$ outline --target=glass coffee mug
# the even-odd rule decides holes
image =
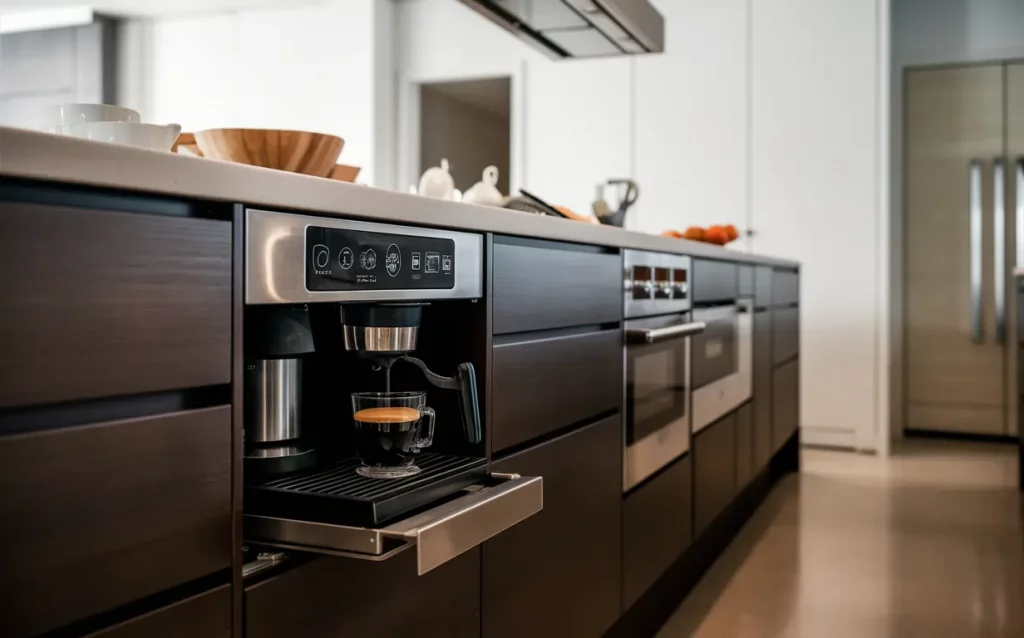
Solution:
[[[426,405],[426,392],[365,392],[352,394],[353,423],[357,455],[362,465],[355,470],[361,475],[374,478],[395,478],[413,475],[421,471],[415,464],[415,455],[423,448],[430,446],[434,431],[435,411]]]

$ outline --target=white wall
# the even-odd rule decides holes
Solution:
[[[903,186],[903,74],[907,67],[1020,59],[1024,59],[1024,0],[891,0],[891,54],[890,114],[892,129],[890,149],[891,213],[890,219],[892,278],[889,330],[893,344],[893,369],[891,393],[891,406],[894,434],[900,434],[903,426],[903,344],[902,339],[903,317]]]
[[[375,148],[380,137],[394,128],[387,112],[378,114],[374,104],[378,95],[387,95],[391,71],[377,67],[381,52],[390,49],[390,3],[386,0],[333,0],[322,4],[284,9],[255,10],[189,17],[156,19],[129,24],[122,40],[132,46],[122,55],[123,101],[143,109],[145,118],[155,122],[179,122],[186,131],[217,127],[295,128],[339,135],[347,141],[340,161],[364,167],[359,181],[374,184],[379,158]],[[394,163],[389,156],[383,166]]]
[[[804,442],[873,449],[888,437],[885,411],[877,409],[887,388],[887,340],[881,327],[888,311],[887,229],[881,165],[885,158],[880,90],[888,80],[878,59],[882,45],[879,8],[875,2],[840,0],[759,0],[753,2],[752,77],[752,203],[755,229],[754,251],[801,260],[801,423]]]

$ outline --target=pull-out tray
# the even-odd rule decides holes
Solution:
[[[381,528],[358,527],[248,514],[244,515],[244,533],[246,541],[285,549],[351,557],[377,561],[387,559],[411,547],[416,547],[418,572],[422,575],[540,511],[543,506],[543,477],[523,477],[513,474],[491,474],[487,480],[467,488],[457,497],[431,508]]]

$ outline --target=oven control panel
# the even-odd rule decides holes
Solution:
[[[448,238],[392,234],[359,230],[308,226],[305,232],[306,288],[310,291],[335,291],[452,289],[455,285],[455,242]]]
[[[626,318],[632,318],[686,311],[691,308],[691,257],[670,254],[649,252],[629,249],[624,252],[624,310]]]

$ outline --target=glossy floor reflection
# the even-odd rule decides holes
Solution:
[[[848,638],[1024,637],[1024,529],[1022,525],[1022,497],[1016,488],[1017,470],[1016,450],[1013,446],[916,442],[905,445],[889,459],[835,451],[805,450],[802,457],[803,473],[782,482],[660,632],[658,638],[694,636],[705,638],[762,637]]]

